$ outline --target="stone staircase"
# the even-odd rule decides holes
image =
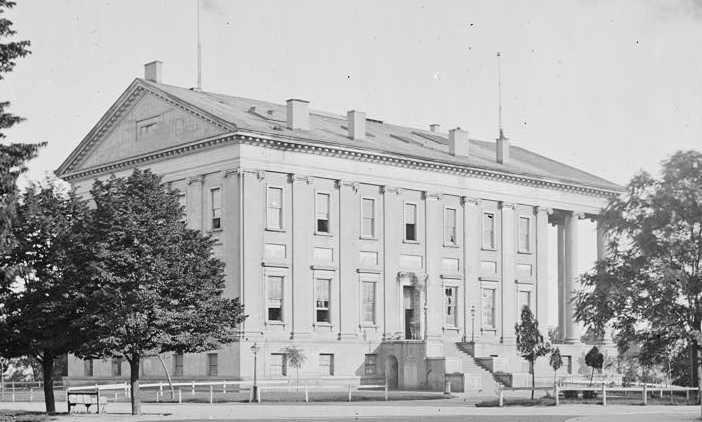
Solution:
[[[462,363],[463,374],[480,374],[482,391],[491,394],[495,392],[500,384],[494,377],[492,373],[478,364],[472,355],[465,349],[461,343],[453,343],[454,347],[448,348],[447,346],[446,355],[449,356],[459,358]]]

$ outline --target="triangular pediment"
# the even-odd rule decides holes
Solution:
[[[219,122],[199,110],[192,109],[189,105],[161,93],[137,79],[93,129],[74,152],[58,170],[59,175],[102,166],[200,140],[210,138],[230,132],[235,128]]]

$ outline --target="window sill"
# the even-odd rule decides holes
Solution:
[[[492,332],[496,333],[497,331],[498,330],[494,327],[481,327],[481,332]]]
[[[283,326],[283,327],[287,324],[283,321],[274,320],[272,321],[265,321],[265,325],[278,326]]]
[[[440,277],[442,279],[456,280],[460,280],[463,279],[463,275],[460,273],[449,273],[447,274],[441,274]]]
[[[265,231],[272,232],[284,233],[288,231],[287,230],[280,228],[268,228],[268,226],[265,230]]]
[[[326,328],[333,329],[334,325],[332,323],[326,322],[316,322],[312,324],[314,328]]]
[[[363,273],[378,274],[382,273],[382,269],[378,267],[366,267],[364,268],[357,268],[356,272],[359,273]]]
[[[359,238],[360,240],[371,241],[378,241],[378,237],[376,236],[360,236]]]
[[[377,324],[373,323],[365,322],[367,323],[363,323],[359,324],[359,328],[362,329],[375,329],[377,330],[379,326]]]
[[[489,251],[496,252],[497,250],[497,248],[496,247],[492,247],[482,246],[481,250],[484,251]]]
[[[218,234],[223,232],[223,228],[221,226],[220,228],[212,229],[209,230],[208,233],[213,234]]]
[[[285,268],[289,268],[290,264],[286,262],[272,261],[264,261],[260,264],[264,267],[270,267]]]
[[[479,281],[483,281],[498,282],[501,280],[500,277],[494,276],[482,276],[478,277]]]
[[[337,266],[328,264],[314,264],[309,267],[313,270],[337,271]]]
[[[443,327],[444,332],[445,331],[456,331],[456,332],[460,331],[460,328],[457,326],[451,325],[447,325]]]
[[[528,250],[518,250],[518,254],[528,255],[532,255],[533,253],[532,251]]]
[[[405,239],[404,238],[403,243],[408,244],[420,244],[420,242],[416,240],[409,240]]]
[[[322,236],[333,237],[334,235],[332,233],[322,232],[315,231],[314,234],[316,236]]]
[[[461,246],[457,244],[449,243],[445,243],[444,242],[443,247],[448,248],[452,248],[459,249]]]

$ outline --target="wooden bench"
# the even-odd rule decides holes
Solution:
[[[96,412],[100,414],[100,406],[103,405],[102,411],[104,412],[107,404],[107,398],[100,395],[99,391],[77,391],[73,392],[67,391],[66,397],[68,408],[68,413],[71,413],[72,408],[78,405],[84,405],[86,408],[86,413],[89,413],[89,410],[92,405],[96,405]]]

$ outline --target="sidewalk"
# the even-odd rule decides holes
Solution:
[[[366,402],[348,403],[273,403],[253,404],[243,403],[203,404],[142,404],[143,415],[131,417],[129,403],[110,403],[107,407],[107,412],[101,415],[85,414],[60,415],[55,418],[59,421],[78,421],[82,422],[127,420],[132,421],[161,421],[195,419],[307,419],[330,420],[330,417],[339,418],[419,418],[449,416],[518,416],[563,415],[573,421],[582,422],[608,421],[616,418],[618,422],[639,422],[647,420],[674,421],[691,421],[700,419],[700,409],[699,405],[689,406],[646,406],[614,405],[605,407],[594,405],[565,405],[557,407],[527,407],[477,408],[463,401],[463,396],[445,401],[416,401],[385,403],[370,403]],[[43,403],[0,403],[0,409],[9,409],[43,411]],[[57,412],[66,412],[66,403],[57,403]]]

